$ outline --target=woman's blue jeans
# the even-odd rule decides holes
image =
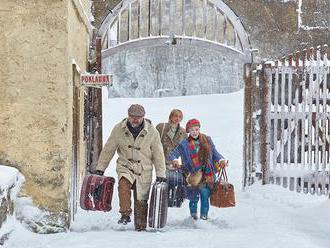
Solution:
[[[211,191],[208,186],[202,186],[198,189],[194,190],[194,192],[190,192],[191,194],[189,206],[191,215],[192,214],[197,214],[197,207],[199,199],[198,195],[200,195],[201,204],[200,213],[201,216],[207,216],[209,209],[209,198],[211,194]]]

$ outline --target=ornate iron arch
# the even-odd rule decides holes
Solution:
[[[98,32],[98,37],[101,37],[102,43],[102,57],[105,58],[124,48],[138,48],[150,46],[155,46],[167,44],[185,43],[211,47],[212,49],[225,48],[237,53],[244,61],[251,62],[250,40],[241,22],[234,12],[221,0],[122,0],[104,20]]]

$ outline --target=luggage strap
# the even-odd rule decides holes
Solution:
[[[163,123],[162,131],[160,137],[161,141],[162,140],[164,132],[165,126],[166,123]]]
[[[98,186],[94,188],[93,195],[92,193],[93,198],[99,201],[100,201],[102,193],[102,185],[98,185]]]

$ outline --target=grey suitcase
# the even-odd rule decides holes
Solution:
[[[183,202],[184,202],[185,196],[185,190],[183,186],[178,186],[174,187],[169,187],[168,192],[168,207],[174,207],[179,208],[181,207]]]
[[[169,187],[184,186],[184,178],[183,174],[181,170],[166,170],[166,175],[167,181],[169,185]]]
[[[184,183],[185,183],[183,174],[181,170],[167,170],[166,172],[166,176],[168,184],[168,207],[176,207],[180,208],[185,198],[185,194]]]
[[[167,219],[168,203],[168,185],[166,182],[158,183],[157,182],[153,184],[152,188],[150,201],[149,206],[149,227],[156,228],[163,228],[166,224]]]

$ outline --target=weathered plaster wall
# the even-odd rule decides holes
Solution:
[[[68,212],[68,196],[72,155],[72,105],[73,79],[72,58],[84,72],[87,67],[87,58],[88,40],[87,30],[79,14],[71,0],[31,0],[27,1],[15,0],[3,0],[0,5],[0,54],[1,58],[0,71],[0,163],[17,167],[26,178],[24,189],[24,194],[32,197],[35,204],[50,211],[63,212]],[[84,157],[83,151],[80,156]]]
[[[68,78],[67,68],[68,64],[67,57],[67,10],[65,1],[39,1],[35,0],[29,1],[17,1],[3,1],[0,6],[2,14],[0,18],[1,31],[0,36],[1,44],[0,55],[2,59],[0,69],[0,135],[1,139],[0,146],[0,163],[12,165],[18,168],[27,178],[24,189],[27,195],[32,195],[35,203],[46,208],[54,210],[65,210],[68,206],[63,200],[66,196],[67,186],[67,172],[70,152],[68,148],[68,113],[70,101],[69,97]]]

